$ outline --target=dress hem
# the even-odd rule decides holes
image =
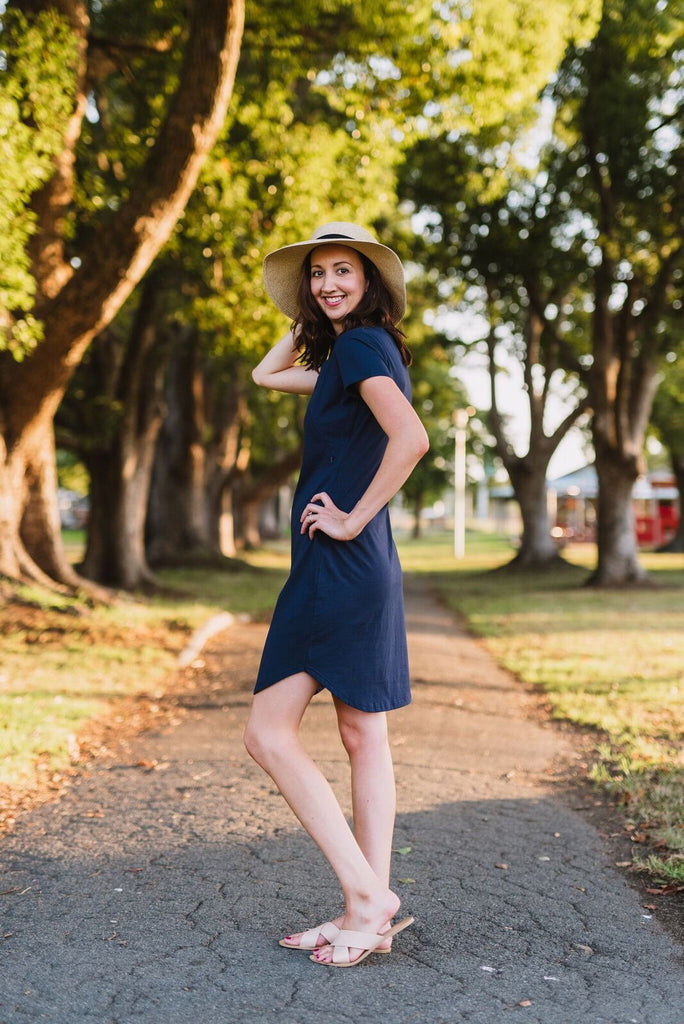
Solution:
[[[388,706],[369,706],[363,707],[336,693],[332,686],[328,683],[324,679],[319,673],[305,664],[304,667],[298,668],[270,682],[258,684],[252,693],[256,694],[300,672],[307,672],[319,685],[318,693],[323,689],[327,690],[340,701],[357,710],[369,713],[378,713],[396,710],[409,706],[412,701],[411,694],[406,701]]]

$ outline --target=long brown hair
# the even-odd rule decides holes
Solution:
[[[300,312],[293,325],[293,332],[297,338],[297,346],[301,353],[300,362],[308,368],[319,370],[332,351],[336,338],[332,323],[315,301],[310,287],[311,261],[311,252],[303,262],[298,285],[298,303]],[[358,252],[363,265],[364,274],[368,286],[358,305],[344,320],[344,331],[357,327],[382,327],[393,338],[405,366],[410,366],[412,359],[411,353],[405,342],[405,334],[391,321],[391,296],[375,264],[362,253]]]

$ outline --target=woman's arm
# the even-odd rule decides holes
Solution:
[[[296,364],[299,354],[292,331],[290,331],[275,344],[252,372],[252,379],[257,385],[279,391],[298,394],[312,394],[319,372]]]
[[[302,532],[308,530],[311,538],[317,529],[336,539],[350,540],[359,535],[366,525],[398,491],[429,447],[428,435],[414,409],[393,380],[388,377],[372,377],[359,383],[359,392],[388,438],[388,443],[379,467],[369,486],[349,514],[338,509],[326,493],[315,494],[302,513]]]

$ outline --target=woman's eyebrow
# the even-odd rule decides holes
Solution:
[[[336,261],[333,264],[334,267],[342,265],[346,265],[351,266],[351,261],[345,259]],[[312,269],[317,268],[322,270],[322,265],[317,263],[312,263],[311,266]]]

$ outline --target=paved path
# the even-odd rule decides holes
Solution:
[[[339,1024],[496,1024],[519,1021],[549,1024],[680,1024],[684,1021],[682,951],[648,914],[607,857],[598,833],[559,798],[555,768],[573,755],[566,734],[527,715],[525,694],[416,582],[410,582],[407,603],[415,703],[392,717],[400,809],[396,833],[395,884],[417,924],[398,938],[391,957],[373,957],[355,971],[327,970],[275,945],[275,938],[335,913],[340,895],[328,867],[261,772],[248,761],[239,741],[265,627],[239,624],[209,643],[199,688],[189,689],[185,721],[162,734],[147,734],[120,749],[112,762],[96,764],[65,797],[22,818],[14,832],[3,839],[0,908],[0,1023],[115,1024]],[[307,742],[346,801],[347,772],[327,699],[315,699],[306,722]]]

